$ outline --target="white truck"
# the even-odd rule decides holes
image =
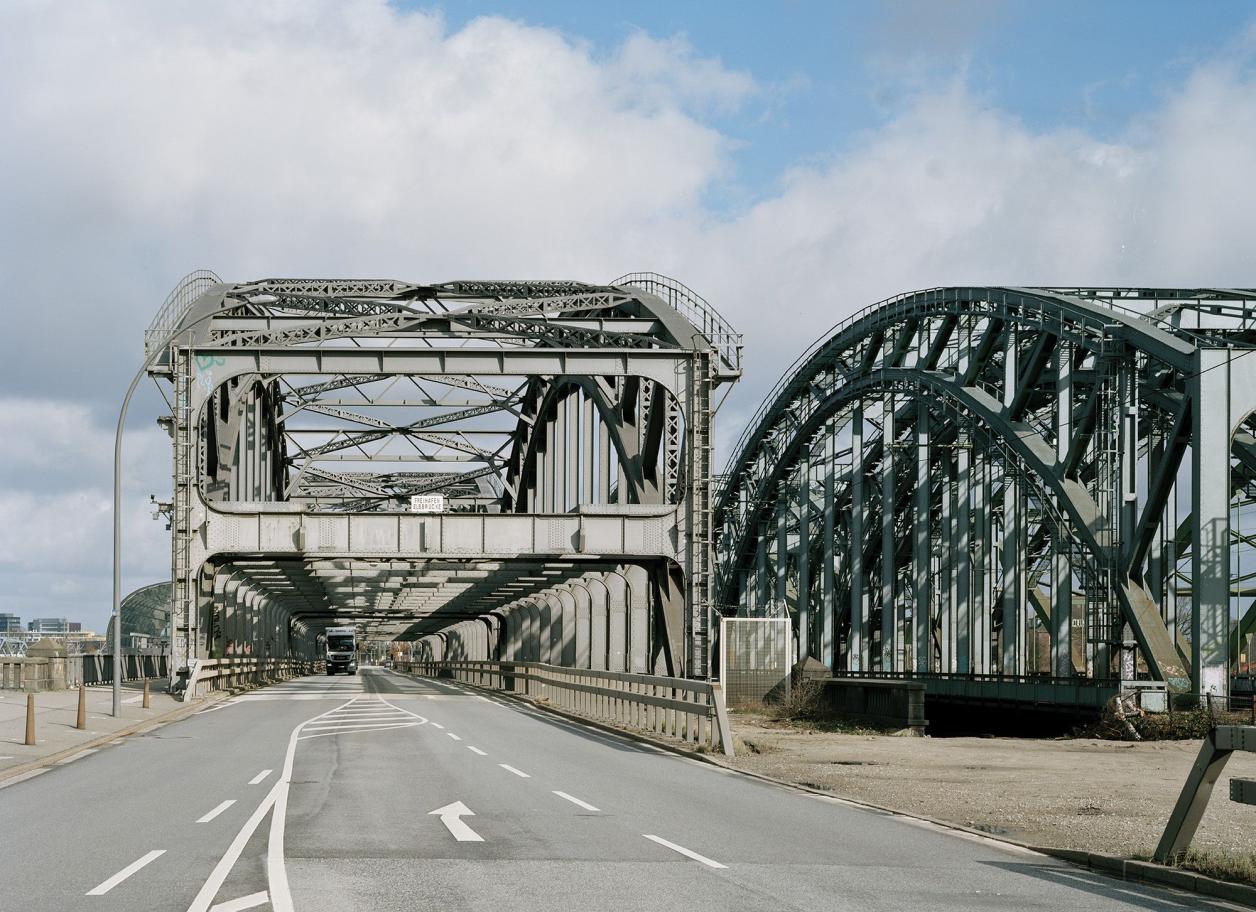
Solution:
[[[355,676],[357,671],[356,650],[356,629],[350,625],[346,627],[330,627],[325,629],[326,641],[325,651],[326,673],[332,675],[341,672]]]

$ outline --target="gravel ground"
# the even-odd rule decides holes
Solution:
[[[759,716],[734,713],[732,725],[739,744],[734,766],[891,809],[918,814],[1034,844],[1130,856],[1152,853],[1199,748],[1199,741],[1119,742],[1088,739],[926,738],[821,732],[784,725]],[[1235,752],[1217,784],[1192,847],[1256,853],[1256,809],[1228,801],[1230,776],[1256,778],[1256,755]]]

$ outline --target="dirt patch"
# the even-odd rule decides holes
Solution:
[[[1199,748],[1199,741],[1115,742],[1095,739],[963,738],[917,738],[865,733],[853,734],[792,726],[763,716],[734,713],[731,718],[738,741],[755,747],[739,753],[732,766],[878,805],[942,820],[1029,843],[1135,857],[1152,853]],[[1256,778],[1256,754],[1235,753],[1218,783],[1193,845],[1199,851],[1256,856],[1256,809],[1228,801],[1229,777]]]

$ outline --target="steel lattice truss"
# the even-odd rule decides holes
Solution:
[[[145,337],[153,375],[171,385],[174,498],[171,506],[174,636],[183,658],[313,649],[314,637],[328,624],[359,623],[369,635],[409,638],[439,635],[470,621],[504,633],[511,610],[554,605],[556,630],[575,604],[626,600],[645,641],[616,648],[609,633],[597,643],[570,617],[558,649],[578,652],[587,663],[705,675],[710,583],[710,393],[740,372],[740,340],[706,302],[679,283],[653,274],[632,274],[606,286],[571,282],[453,282],[426,286],[394,281],[270,279],[232,285],[200,271],[176,287]],[[432,510],[424,495],[441,495],[443,507]]]
[[[800,650],[845,673],[998,676],[1017,680],[1151,678],[1178,690],[1223,691],[1246,656],[1253,601],[1252,491],[1256,490],[1256,357],[1256,291],[1228,289],[940,288],[900,296],[865,309],[827,333],[785,373],[737,445],[717,496],[717,599],[723,611],[763,614],[786,610],[796,620]]]

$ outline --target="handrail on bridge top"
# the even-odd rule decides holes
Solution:
[[[633,285],[661,298],[702,332],[719,355],[727,370],[736,375],[740,375],[743,336],[704,298],[682,283],[672,278],[653,272],[636,272],[626,274],[613,281],[612,285]]]

